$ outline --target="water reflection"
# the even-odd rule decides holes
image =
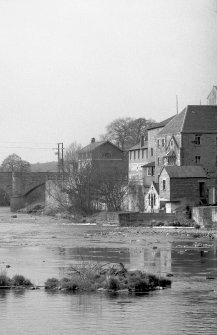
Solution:
[[[196,248],[194,242],[171,244],[163,249],[155,248],[101,248],[97,247],[67,248],[24,248],[17,253],[12,248],[8,254],[5,250],[0,249],[1,260],[5,257],[13,267],[9,269],[10,275],[18,263],[21,274],[23,268],[32,280],[31,272],[33,268],[39,279],[53,275],[61,276],[71,264],[82,261],[93,261],[105,263],[116,263],[121,262],[131,269],[139,269],[161,274],[174,273],[172,288],[167,290],[152,292],[144,296],[139,296],[124,294],[113,295],[100,293],[92,294],[67,293],[41,290],[34,291],[26,290],[0,290],[0,315],[1,333],[6,335],[19,334],[25,335],[34,334],[46,334],[59,335],[60,333],[67,334],[85,335],[98,334],[102,335],[113,334],[129,335],[134,334],[166,335],[197,334],[216,334],[217,324],[217,280],[206,280],[206,274],[215,272],[217,267],[216,248],[215,244],[208,248],[204,248],[205,254],[201,256],[201,248]]]

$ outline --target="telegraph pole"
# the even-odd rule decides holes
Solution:
[[[63,143],[57,143],[57,148],[58,164],[58,172],[61,173],[61,172],[64,173],[64,150]]]

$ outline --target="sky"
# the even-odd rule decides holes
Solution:
[[[57,160],[56,149],[58,142],[63,142],[65,148],[74,141],[86,146],[92,137],[99,138],[105,131],[106,126],[115,119],[127,117],[137,118],[143,117],[160,121],[176,114],[176,94],[178,98],[179,112],[188,104],[207,104],[206,99],[213,85],[217,85],[217,0],[18,0],[0,0],[0,162],[10,154],[15,153],[31,163]]]

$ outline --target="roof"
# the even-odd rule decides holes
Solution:
[[[170,150],[164,157],[170,157],[175,156],[175,154],[174,150]]]
[[[159,183],[153,182],[153,186],[154,186],[158,194],[159,194]]]
[[[207,97],[207,100],[213,91],[214,90],[216,90],[217,92],[217,86],[213,86],[212,90],[211,91]]]
[[[175,115],[173,115],[173,116],[162,121],[158,123],[155,123],[150,127],[147,129],[149,130],[157,128],[159,128],[163,127],[175,117]]]
[[[176,115],[159,133],[158,135],[168,134],[185,133],[217,133],[217,105],[188,105],[181,113]]]
[[[144,165],[141,166],[143,167],[155,167],[155,162],[151,162],[149,163],[148,163]]]
[[[82,148],[82,149],[77,152],[79,153],[84,153],[93,151],[94,149],[103,144],[107,142],[108,141],[100,141],[98,142],[92,142],[86,146]]]
[[[122,151],[119,147],[115,145],[111,142],[107,140],[105,141],[91,142],[91,143],[84,147],[80,150],[78,151],[79,155],[81,153],[85,153],[90,152],[94,150],[98,147],[106,143],[108,143],[114,147],[120,150],[121,151]]]
[[[206,173],[202,166],[165,166],[164,168],[167,172],[171,179],[172,178],[206,178]]]
[[[141,141],[135,145],[127,150],[130,150],[128,151],[135,150],[136,150],[144,148],[148,148],[148,141],[144,141],[144,145],[142,147],[141,145]]]

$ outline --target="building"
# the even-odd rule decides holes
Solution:
[[[165,201],[169,202],[175,201],[177,206],[187,202],[192,203],[191,199],[194,198],[194,204],[198,205],[201,201],[205,202],[206,197],[206,202],[212,204],[216,202],[217,160],[217,105],[188,105],[182,112],[171,119],[161,130],[156,133],[155,142],[155,154],[154,158],[155,168],[153,179],[154,183],[159,183],[159,191],[160,207],[165,205]],[[183,166],[188,166],[192,173],[197,172],[197,168],[200,167],[205,171],[206,179],[203,186],[206,196],[201,200],[201,185],[199,181],[197,183],[197,197],[195,195],[192,187],[189,191],[185,188],[186,194],[181,196],[179,201],[173,197],[167,198],[165,200],[162,183],[162,173],[167,173],[165,167],[170,167],[176,166],[176,172],[181,174]],[[186,179],[191,178],[188,176],[183,176],[181,182],[184,186]],[[148,172],[149,165],[143,166]],[[148,176],[144,177],[144,185],[146,182]],[[171,205],[166,208],[170,208],[175,207]],[[154,147],[154,141],[152,141],[152,147]],[[169,178],[169,182],[172,183],[172,179]],[[148,142],[148,147],[150,146]]]
[[[148,142],[146,141],[144,136],[141,136],[141,141],[129,149],[128,156],[128,179],[129,183],[128,200],[128,209],[131,211],[144,211],[143,176],[143,166],[148,160]]]
[[[144,211],[146,207],[144,197],[147,193],[153,181],[155,181],[155,164],[156,142],[156,137],[163,127],[175,116],[173,116],[159,123],[155,123],[153,126],[148,129],[148,136],[146,140],[142,135],[139,143],[129,149],[128,172],[129,183],[128,206],[129,211]]]
[[[109,141],[95,141],[95,138],[91,138],[91,143],[81,149],[78,153],[78,158],[79,166],[89,164],[93,167],[100,173],[100,172],[109,174],[114,173],[121,172],[127,174],[127,160],[123,151],[115,145]]]
[[[205,170],[200,166],[174,166],[165,166],[162,170],[160,174],[158,188],[159,186],[160,203],[161,201],[161,208],[165,207],[166,212],[171,212],[181,205],[186,207],[187,206],[191,207],[199,204],[206,200],[205,187],[207,176]]]
[[[217,86],[213,86],[213,87],[207,98],[208,105],[217,105]]]

